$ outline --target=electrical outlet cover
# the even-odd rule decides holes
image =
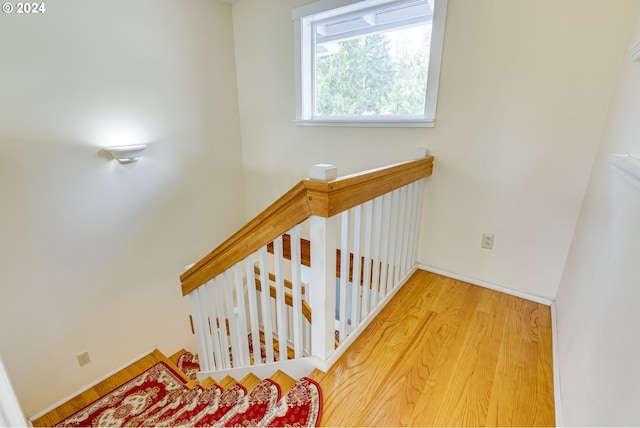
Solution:
[[[84,353],[77,355],[78,362],[80,366],[83,366],[89,364],[91,360],[88,352],[84,352]]]
[[[481,246],[486,249],[491,249],[493,248],[494,238],[494,234],[486,233],[484,233],[483,236]]]

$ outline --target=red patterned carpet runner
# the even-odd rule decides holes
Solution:
[[[159,362],[148,370],[110,393],[87,406],[55,426],[129,426],[132,419],[163,407],[177,399],[187,388],[178,375],[173,372],[164,362]]]
[[[221,425],[233,427],[252,426],[257,426],[264,419],[268,412],[273,411],[280,397],[280,389],[279,385],[269,379],[264,379],[255,389],[230,412],[220,421]]]
[[[170,426],[174,426],[178,425],[185,426],[214,426],[212,425],[220,426],[224,417],[235,409],[245,397],[246,393],[246,389],[240,385],[237,384],[228,389],[221,395],[220,402],[217,408],[208,407],[194,416],[188,421],[184,420],[178,424],[170,424]]]
[[[199,364],[198,357],[190,352],[186,351],[178,359],[176,365],[189,379],[193,380],[197,380],[197,374],[200,370],[200,366]]]
[[[321,410],[322,398],[320,386],[310,378],[302,377],[288,393],[286,397],[278,402],[273,411],[268,414],[262,422],[264,426],[289,427],[306,427],[319,426],[319,422],[321,417]]]
[[[206,389],[200,386],[189,388],[177,374],[166,363],[160,362],[143,373],[62,421],[55,426],[182,426],[186,427],[203,426],[278,426],[309,427],[318,426],[321,417],[322,399],[320,387],[311,379],[301,378],[282,400],[280,386],[270,379],[263,380],[248,396],[245,387],[237,383],[223,391],[220,386],[214,385]],[[179,366],[198,370],[196,359],[190,353]]]

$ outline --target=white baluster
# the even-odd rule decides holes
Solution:
[[[416,220],[416,224],[413,236],[414,236],[413,243],[412,259],[415,265],[418,259],[417,257],[418,247],[418,237],[420,236],[421,222],[421,217],[422,209],[424,201],[424,185],[425,179],[422,179],[416,182],[417,186],[417,195],[418,195],[415,214]]]
[[[196,340],[197,351],[200,357],[201,370],[210,371],[216,368],[215,367],[211,358],[212,349],[211,342],[211,337],[209,330],[206,311],[204,308],[204,300],[202,299],[203,287],[199,287],[188,294],[190,302],[193,323]]]
[[[213,280],[211,280],[202,287],[202,293],[201,295],[205,304],[205,308],[207,315],[207,331],[211,339],[212,353],[211,365],[217,369],[221,369],[222,353],[220,339],[216,326],[217,314],[215,302],[214,291],[215,286]]]
[[[303,357],[303,327],[302,304],[301,279],[301,261],[300,238],[300,227],[296,226],[289,231],[290,238],[291,258],[292,297],[292,305],[293,341],[295,358],[299,358]]]
[[[392,193],[389,192],[383,196],[383,217],[381,237],[381,262],[380,285],[380,291],[381,297],[386,296],[388,280],[388,272],[390,268],[389,254],[390,240],[392,197]]]
[[[224,280],[224,291],[227,317],[229,328],[229,340],[230,350],[229,348],[230,359],[232,367],[241,367],[240,363],[242,357],[239,355],[240,351],[238,336],[238,329],[236,321],[236,313],[233,295],[233,286],[231,276],[231,269],[227,269],[223,274]]]
[[[375,214],[375,221],[373,229],[373,254],[372,279],[371,283],[372,289],[372,308],[375,308],[380,298],[380,268],[381,270],[380,261],[380,249],[382,230],[382,214],[383,198],[380,196],[374,200]]]
[[[364,260],[362,284],[362,308],[363,318],[367,316],[371,308],[370,306],[371,302],[370,295],[372,291],[371,286],[371,258],[372,243],[373,206],[373,201],[370,200],[363,204],[365,209],[365,221],[363,226],[364,240],[364,253],[363,251]]]
[[[409,241],[411,238],[410,231],[411,233],[411,214],[413,210],[411,191],[411,184],[402,187],[405,197],[403,208],[403,215],[404,219],[403,221],[404,227],[402,233],[402,267],[401,278],[409,271],[410,260],[409,259]]]
[[[263,246],[258,250],[259,258],[260,280],[262,289],[261,296],[261,307],[263,322],[263,331],[265,339],[265,348],[266,362],[269,363],[274,361],[273,339],[273,331],[271,315],[270,282],[269,283],[268,272],[269,266],[268,262],[267,247]],[[260,348],[256,349],[254,347],[254,359],[258,359],[261,357],[256,357],[260,351]]]
[[[390,225],[389,248],[389,264],[387,288],[388,291],[395,287],[395,280],[397,268],[396,267],[396,261],[398,258],[397,246],[398,232],[399,227],[398,222],[399,214],[400,193],[398,189],[397,189],[392,192],[392,205]]]
[[[261,364],[260,345],[259,314],[256,293],[256,284],[254,258],[253,255],[249,255],[245,260],[246,273],[247,279],[247,294],[249,306],[249,313],[251,330],[254,364]]]
[[[352,276],[352,314],[351,316],[352,326],[356,326],[360,324],[362,303],[361,297],[362,295],[360,284],[361,275],[360,272],[361,260],[360,255],[361,233],[361,210],[363,206],[359,205],[353,208],[354,217],[353,222],[353,256],[351,276]]]
[[[276,310],[277,322],[278,340],[280,352],[280,361],[284,361],[288,359],[288,355],[287,351],[288,345],[288,328],[285,298],[285,293],[283,259],[283,238],[280,236],[273,240],[274,256],[275,279],[276,295]]]
[[[396,265],[397,266],[396,273],[394,277],[394,287],[399,281],[405,273],[404,269],[406,257],[406,245],[405,245],[407,238],[406,234],[407,230],[407,191],[406,186],[400,187],[400,204],[399,202],[400,209],[398,219],[398,245],[397,249],[399,257],[398,257]]]
[[[349,289],[348,285],[349,283],[349,257],[350,251],[348,243],[349,233],[349,211],[344,211],[341,215],[341,237],[340,278],[340,285],[339,320],[339,335],[340,341],[344,341],[346,339],[348,332],[348,307],[349,297],[348,299]]]
[[[236,296],[238,313],[235,319],[237,323],[238,342],[239,352],[239,367],[245,367],[250,365],[249,356],[247,321],[247,316],[245,300],[244,284],[242,274],[242,262],[234,264],[234,275],[236,290],[235,292]]]
[[[412,269],[416,261],[415,254],[415,245],[417,233],[417,226],[418,218],[417,216],[419,209],[418,205],[419,201],[419,195],[418,193],[419,189],[418,182],[410,183],[411,206],[412,206],[410,218],[408,245],[407,270]]]
[[[211,319],[211,326],[212,330],[217,332],[219,338],[221,350],[219,366],[226,369],[231,368],[231,365],[229,351],[229,343],[227,334],[226,323],[227,316],[224,308],[223,285],[222,283],[223,279],[223,275],[219,275],[214,278],[214,283],[213,287],[215,295],[215,302],[217,315],[217,319]]]
[[[311,343],[311,323],[306,322],[308,323],[304,323],[303,328],[304,346],[304,350],[303,352],[305,356],[310,355],[312,355],[311,348],[312,344]],[[306,284],[306,289],[309,290],[309,283]],[[312,320],[313,322],[313,317]]]

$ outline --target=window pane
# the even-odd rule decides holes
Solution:
[[[294,8],[291,15],[295,22],[296,60],[296,126],[399,127],[434,127],[435,121],[438,89],[446,16],[447,0],[320,0]]]
[[[431,31],[431,20],[421,24],[414,24],[408,27],[366,34],[358,36],[322,42],[322,37],[317,37],[315,68],[315,116],[419,115],[423,115],[424,110]],[[318,26],[315,34],[322,34],[327,26]]]

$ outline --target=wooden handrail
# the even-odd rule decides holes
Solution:
[[[180,278],[182,285],[182,294],[186,295],[243,259],[291,228],[307,219],[311,214],[304,185],[301,181],[275,202],[228,239],[189,269]]]
[[[363,172],[341,177],[331,181],[303,180],[309,199],[311,214],[327,218],[330,217],[418,180],[431,175],[433,167],[433,156],[427,157],[378,168]]]
[[[338,178],[331,181],[323,181],[307,179],[300,182],[218,247],[203,258],[181,276],[182,294],[186,295],[284,233],[313,215],[327,218],[394,190],[432,174],[433,164],[433,155],[424,158],[400,163]]]

